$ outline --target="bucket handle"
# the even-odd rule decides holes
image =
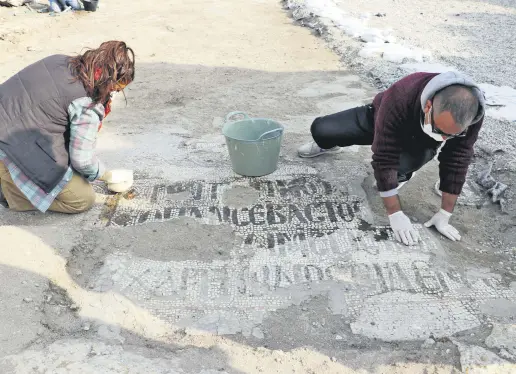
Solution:
[[[276,128],[278,129],[271,130],[264,133],[256,140],[259,141],[263,139],[263,137],[269,134],[277,132],[280,132],[281,135],[283,132],[283,128]]]
[[[227,114],[225,118],[225,122],[229,122],[230,119],[234,116],[239,115],[241,115],[245,118],[243,119],[247,119],[251,118],[247,115],[247,113],[240,111],[235,111]]]

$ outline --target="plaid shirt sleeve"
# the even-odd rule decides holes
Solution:
[[[104,106],[100,104],[94,105],[89,97],[85,97],[76,100],[71,103],[68,109],[70,124],[70,143],[69,150],[71,165],[78,173],[82,175],[90,182],[100,178],[105,172],[105,168],[95,155],[96,137],[105,114]]]

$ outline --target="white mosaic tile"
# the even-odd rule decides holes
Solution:
[[[501,284],[500,280],[489,276],[469,278],[454,271],[433,265],[432,258],[440,249],[435,241],[418,225],[424,238],[423,243],[409,248],[393,241],[391,231],[384,227],[372,227],[361,219],[361,201],[356,197],[347,195],[312,174],[292,178],[229,179],[217,182],[194,181],[171,184],[149,180],[136,182],[136,199],[121,201],[110,218],[109,225],[124,226],[189,217],[211,225],[230,225],[242,240],[242,244],[234,246],[229,260],[181,261],[159,261],[133,256],[128,253],[116,253],[107,257],[93,282],[94,289],[99,292],[116,291],[175,326],[218,334],[242,333],[248,336],[269,312],[279,310],[304,301],[315,295],[327,295],[332,313],[347,315],[355,333],[387,340],[412,340],[430,336],[443,336],[474,327],[485,322],[477,306],[487,300],[498,298],[516,298],[515,292]],[[250,206],[232,207],[224,204],[223,194],[233,187],[246,188],[255,191],[256,199]]]

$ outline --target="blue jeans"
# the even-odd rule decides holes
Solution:
[[[49,0],[50,9],[53,11],[58,13],[62,11],[67,7],[65,6],[70,6],[73,10],[77,10],[81,9],[81,7],[77,0]]]

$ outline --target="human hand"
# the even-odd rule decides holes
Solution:
[[[449,239],[453,241],[461,241],[461,236],[458,231],[458,230],[448,223],[450,218],[452,214],[448,212],[441,208],[439,212],[438,212],[427,222],[423,225],[428,228],[434,225],[438,231],[443,235]]]
[[[413,245],[421,240],[420,236],[418,232],[413,226],[409,218],[401,211],[399,211],[389,215],[389,221],[395,237],[398,242],[402,242],[406,245]]]

